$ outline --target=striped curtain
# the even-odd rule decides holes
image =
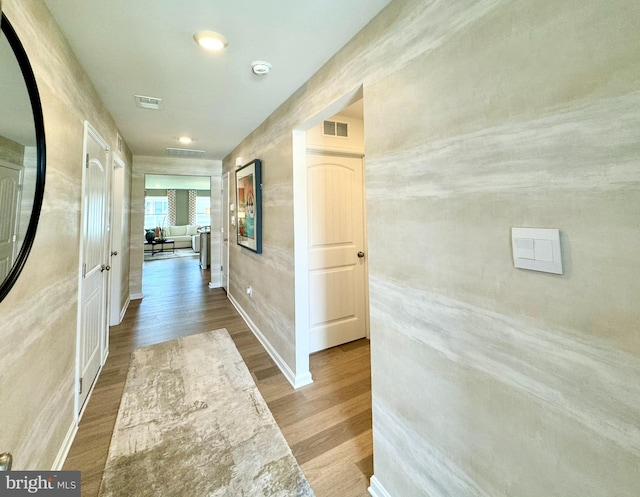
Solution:
[[[197,190],[188,190],[188,225],[197,225]]]
[[[167,218],[165,223],[165,227],[168,226],[176,226],[176,189],[168,189],[167,191],[168,207],[168,211]]]

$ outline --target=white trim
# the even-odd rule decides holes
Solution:
[[[374,474],[370,480],[370,486],[368,489],[369,494],[373,497],[393,497],[386,490],[375,476]]]
[[[229,219],[230,212],[229,208],[230,204],[230,187],[231,185],[229,172],[225,172],[222,176],[221,207],[222,214],[221,223],[221,231],[222,235],[221,246],[221,277],[220,286],[228,292],[229,290],[230,260],[231,229]],[[224,193],[225,183],[226,182],[227,198],[226,206],[224,203]],[[225,274],[223,268],[225,259],[226,260],[226,273]],[[227,281],[223,281],[222,275],[226,274],[226,280]],[[225,245],[224,239],[225,234],[227,238],[227,241]],[[226,223],[227,232],[224,232],[225,225]],[[226,258],[225,257],[225,247],[226,245]]]
[[[310,310],[309,306],[308,237],[307,186],[306,130],[294,130],[292,134],[293,148],[293,203],[294,225],[294,308],[295,344],[295,359],[297,371],[309,371],[309,334]]]
[[[128,297],[122,310],[121,309],[120,319],[119,323],[121,323],[124,318],[125,315],[131,302],[131,299],[132,298]]]
[[[370,303],[369,268],[368,264],[369,256],[368,229],[366,193],[366,176],[367,172],[366,167],[366,160],[364,156],[362,158],[362,167],[363,179],[362,183],[363,215],[363,244],[366,255],[364,259],[365,275],[364,287],[365,307],[365,335],[367,339],[371,339],[370,332],[370,313]]]
[[[122,230],[123,224],[122,220],[124,212],[120,206],[121,214],[119,221],[115,219],[114,214],[117,204],[115,183],[117,176],[115,171],[121,169],[124,173],[126,169],[125,162],[116,153],[112,153],[112,162],[111,175],[109,187],[110,206],[109,213],[109,228],[110,234],[107,258],[108,262],[111,266],[113,271],[110,271],[107,280],[107,303],[108,327],[119,325],[123,318],[123,314],[120,304],[122,294],[121,281],[117,276],[121,276],[123,263],[122,264],[123,243]],[[120,259],[113,263],[111,254],[114,250],[120,254]],[[123,177],[121,196],[120,201],[124,200],[125,193],[124,190],[125,182]],[[119,244],[114,243],[114,236],[119,239]],[[117,292],[117,299],[114,299],[113,292]],[[117,267],[119,271],[118,275],[113,269]],[[107,331],[107,348],[109,334]],[[114,225],[119,231],[117,234]]]
[[[58,471],[62,470],[62,468],[69,452],[78,430],[78,426],[74,419],[71,425],[64,440],[62,445],[59,450],[53,465],[51,471]]]
[[[220,286],[222,285],[216,284],[214,283],[210,281],[208,284],[208,288],[211,289],[223,288]]]
[[[143,293],[133,293],[135,294],[130,294],[130,300],[140,300],[144,298],[144,297]]]
[[[313,383],[311,373],[307,370],[304,375],[296,376],[295,374],[260,330],[241,306],[231,294],[227,294],[229,299],[246,323],[256,337],[294,389]]]

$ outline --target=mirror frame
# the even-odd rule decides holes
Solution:
[[[41,103],[36,81],[30,62],[22,44],[8,19],[2,13],[0,24],[1,32],[0,36],[4,35],[13,51],[21,70],[29,96],[32,108],[36,140],[36,180],[33,207],[23,243],[13,264],[5,279],[0,284],[0,302],[4,299],[16,282],[25,264],[32,247],[35,237],[43,200],[45,181],[46,149],[45,144],[44,122]]]

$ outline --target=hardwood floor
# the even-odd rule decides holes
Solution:
[[[143,284],[144,299],[132,302],[121,325],[110,328],[110,353],[83,415],[78,432],[64,466],[64,470],[80,470],[82,474],[82,497],[97,497],[104,467],[129,365],[130,355],[134,348],[223,327],[228,330],[311,485],[318,497],[366,497],[369,478],[373,472],[369,343],[365,339],[314,354],[310,360],[314,384],[294,391],[229,301],[223,289],[208,289],[209,271],[202,271],[194,257],[145,262]]]

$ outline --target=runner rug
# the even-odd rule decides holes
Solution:
[[[134,350],[109,451],[100,491],[100,497],[148,496],[178,497],[314,497],[313,493],[231,338],[225,328]]]

